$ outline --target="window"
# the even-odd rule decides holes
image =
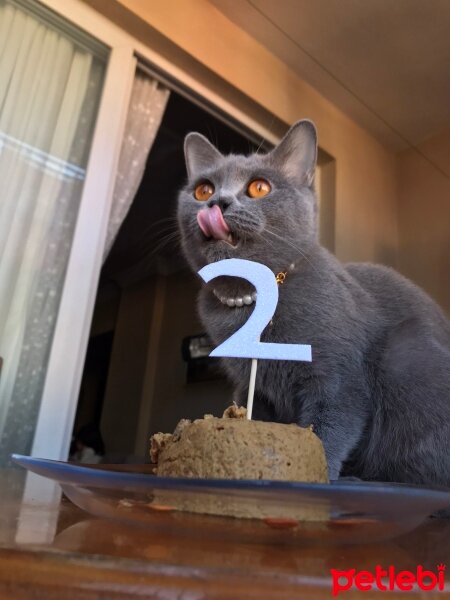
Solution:
[[[23,3],[15,0],[0,0],[0,179],[2,183],[0,215],[0,354],[4,362],[0,378],[0,464],[7,462],[10,451],[29,453],[32,443],[65,274],[86,173],[86,169],[103,83],[108,50],[78,31],[52,13],[32,2]]]

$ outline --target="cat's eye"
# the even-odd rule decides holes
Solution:
[[[247,194],[252,198],[261,198],[265,196],[270,193],[271,189],[271,185],[267,180],[263,179],[255,179],[248,184],[247,190]]]
[[[201,201],[206,201],[214,194],[215,188],[209,181],[205,181],[196,186],[194,192],[194,196],[196,200]]]

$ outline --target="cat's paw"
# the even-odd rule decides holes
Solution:
[[[328,466],[329,481],[335,481],[339,479],[340,469],[341,471],[341,465],[337,466],[334,466],[329,463]]]

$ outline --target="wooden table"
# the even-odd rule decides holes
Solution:
[[[226,543],[216,539],[193,539],[175,535],[154,534],[147,530],[91,517],[66,500],[54,506],[38,505],[24,508],[19,499],[21,471],[0,471],[1,512],[0,517],[0,599],[49,600],[81,599],[85,600],[147,598],[162,600],[238,599],[243,598],[263,600],[274,598],[288,600],[299,598],[332,598],[330,569],[374,569],[375,565],[395,565],[396,569],[415,570],[418,563],[435,571],[437,563],[446,563],[450,572],[450,520],[430,519],[413,532],[383,544],[328,547],[309,545],[296,546]],[[32,528],[53,520],[55,524],[55,534],[45,541],[37,542]],[[338,598],[380,598],[380,592],[351,590],[340,594]],[[448,596],[449,582],[445,592],[415,592],[415,598],[440,598]],[[404,597],[406,592],[390,592],[387,597]],[[24,509],[30,524],[23,520]]]

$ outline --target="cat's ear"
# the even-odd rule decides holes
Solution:
[[[302,120],[293,125],[288,131],[278,145],[270,152],[268,156],[272,164],[279,169],[288,177],[294,180],[300,185],[312,186],[314,180],[314,176],[317,157],[317,134],[315,126],[310,120]]]
[[[184,151],[187,171],[189,179],[195,178],[202,174],[205,170],[208,170],[214,167],[222,157],[221,153],[202,135],[193,131],[187,135],[184,142]]]

